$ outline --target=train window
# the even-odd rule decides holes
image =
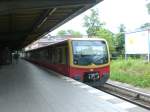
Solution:
[[[34,51],[33,56],[34,59],[38,59],[39,58],[39,54],[38,51]]]
[[[65,64],[65,49],[66,48],[62,47],[62,64]]]
[[[27,52],[27,57],[30,58],[30,52]]]
[[[52,63],[52,48],[50,46],[49,51],[49,63]]]
[[[62,64],[62,60],[63,54],[62,56],[63,53],[62,48],[59,48],[58,53],[58,63]]]
[[[66,64],[67,62],[67,57],[66,59],[67,55],[67,49],[64,45],[64,47],[62,47],[62,64]]]
[[[73,41],[72,46],[73,44],[73,50],[74,64],[79,65],[84,65],[84,66],[93,64],[98,65],[108,63],[108,53],[106,43],[103,41],[94,41],[85,40],[81,41]]]
[[[40,58],[42,61],[44,57],[44,53],[42,49],[40,52]]]
[[[62,62],[62,52],[61,48],[56,48],[56,62],[57,64],[61,64]]]
[[[55,48],[52,48],[52,60],[51,61],[53,65],[55,62]]]
[[[58,51],[55,47],[54,55],[53,60],[54,58],[54,64],[57,64],[58,60],[58,56],[57,53]]]
[[[55,48],[53,48],[53,53],[52,60],[53,64],[55,64],[59,61],[56,60],[58,60],[57,49]]]
[[[65,46],[61,46],[59,47],[53,48],[51,49],[51,53],[50,53],[51,55],[50,60],[51,58],[51,63],[56,64],[66,64],[67,62],[67,47]]]
[[[40,57],[41,61],[43,61],[47,62],[48,58],[48,50],[46,49],[42,49],[40,52]]]
[[[56,48],[55,55],[55,63],[60,64],[66,64],[66,47],[63,46],[63,47]]]
[[[49,58],[49,53],[47,47],[44,51],[46,62]]]

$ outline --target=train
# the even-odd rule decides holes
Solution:
[[[26,51],[25,52],[25,59],[33,63],[35,63],[50,69],[61,74],[66,76],[82,82],[92,86],[99,86],[105,84],[105,82],[109,79],[110,73],[110,58],[108,45],[106,40],[105,39],[95,38],[69,38],[56,42],[52,43],[44,47],[39,48]]]

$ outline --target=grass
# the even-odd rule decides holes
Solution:
[[[113,80],[119,81],[121,82],[130,84],[136,86],[144,88],[149,87],[150,87],[150,63],[147,63],[142,60],[138,59],[130,59],[126,60],[122,59],[117,59],[119,60],[113,60],[111,63],[111,74],[110,79]]]

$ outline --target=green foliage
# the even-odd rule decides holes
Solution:
[[[114,40],[113,36],[114,34],[108,30],[104,28],[100,28],[96,33],[96,34],[98,37],[106,39],[107,43],[108,42],[110,53],[112,53],[115,49],[114,45],[114,41],[113,38]]]
[[[149,28],[150,28],[150,23],[144,23],[143,26],[142,24],[140,28],[144,29]]]
[[[111,53],[115,51],[115,45],[113,44],[115,44],[114,40],[115,42],[114,38],[114,34],[110,31],[104,28],[103,29],[104,23],[102,23],[99,19],[99,17],[98,10],[91,9],[91,15],[89,16],[85,16],[84,19],[84,27],[88,28],[87,29],[87,32],[88,36],[95,36],[106,39],[108,43],[110,52]]]
[[[84,18],[84,27],[88,28],[87,29],[87,32],[88,36],[96,36],[97,33],[96,33],[99,29],[99,28],[103,27],[101,26],[105,24],[103,23],[101,23],[99,19],[99,17],[98,10],[91,9],[91,15],[89,16],[86,15]]]
[[[123,33],[120,33],[116,34],[116,35],[115,39],[116,37],[115,41],[116,40],[115,46],[116,44],[116,50],[120,55],[124,55],[125,46],[124,48],[125,44],[125,34]]]
[[[145,6],[147,6],[148,12],[150,15],[150,3],[149,3]]]
[[[125,28],[124,24],[120,24],[119,29],[120,34],[121,32],[125,32],[126,26]]]
[[[124,55],[125,51],[125,46],[124,48],[125,44],[125,33],[124,35],[125,29],[125,27],[122,23],[119,27],[119,32],[120,33],[116,34],[115,38],[115,42],[116,50],[119,54],[120,55]]]
[[[68,35],[66,34],[68,33],[64,30],[59,30],[61,31],[58,31],[57,35],[62,36]]]
[[[71,35],[77,37],[77,36],[81,36],[82,34],[81,33],[70,29],[71,30],[61,30],[56,34],[59,36]]]
[[[88,36],[97,36],[103,38],[107,40],[109,46],[110,52],[112,55],[115,54],[124,56],[125,48],[124,50],[125,38],[125,33],[124,35],[125,30],[125,26],[122,24],[120,24],[119,29],[119,33],[115,35],[107,29],[106,29],[102,26],[104,26],[104,23],[101,22],[99,18],[99,15],[97,10],[92,9],[91,11],[91,15],[89,16],[86,15],[84,18],[84,27],[88,28],[87,29],[87,32]]]
[[[71,30],[67,30],[67,33],[74,36],[81,36],[81,33],[76,31]]]
[[[144,87],[150,87],[150,63],[147,64],[143,61],[139,59],[138,60],[129,58],[130,59],[126,60],[121,59],[115,60],[111,62],[111,74],[110,78],[113,80],[119,81],[125,83],[131,84],[135,86]]]

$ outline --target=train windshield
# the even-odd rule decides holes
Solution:
[[[95,64],[96,65],[100,65],[108,63],[108,55],[107,46],[105,42],[106,41],[96,40],[74,40],[72,41],[73,53],[73,63],[76,65],[81,65],[83,66]]]

